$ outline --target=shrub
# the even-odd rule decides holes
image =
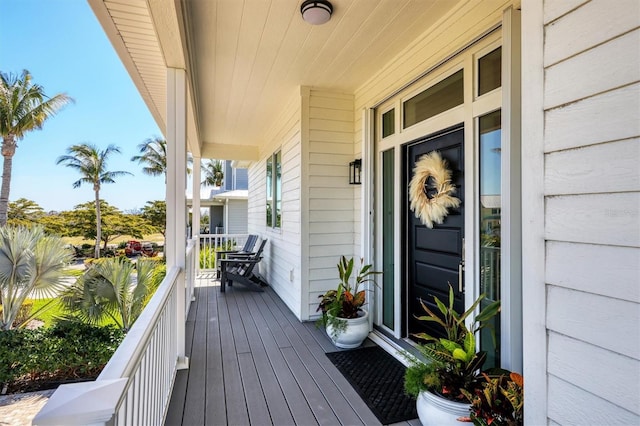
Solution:
[[[206,246],[201,248],[199,257],[200,267],[202,269],[216,269],[216,251],[211,247]]]
[[[52,327],[32,330],[16,329],[0,332],[0,367],[0,382],[6,386],[10,392],[50,388],[61,382],[73,380],[88,380],[96,377],[113,354],[125,335],[116,326],[95,327],[80,323],[70,322],[61,322]]]

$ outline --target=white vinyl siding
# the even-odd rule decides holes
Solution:
[[[283,107],[283,113],[270,134],[266,135],[267,142],[262,153],[262,159],[251,166],[248,171],[250,184],[248,200],[248,232],[257,234],[262,238],[268,239],[263,260],[260,264],[260,272],[296,316],[300,318],[301,294],[301,263],[300,192],[300,155],[301,151],[300,120],[300,107],[299,98],[295,97],[288,105]],[[266,175],[266,159],[280,149],[282,154],[282,228],[267,227],[265,223],[266,205],[265,179]]]
[[[586,2],[554,0],[544,2],[544,132],[545,260],[547,352],[548,421],[560,424],[580,424],[587,418],[594,424],[640,424],[640,335],[637,328],[640,321],[640,122],[640,4],[634,0],[623,0],[613,3],[602,0]]]
[[[354,123],[353,96],[337,93],[310,89],[308,93],[308,130],[309,138],[303,168],[307,181],[308,204],[303,207],[307,211],[308,247],[308,297],[307,310],[308,314],[305,318],[317,316],[318,296],[337,285],[337,265],[340,255],[355,256],[354,243],[355,234],[354,213],[354,188],[349,183],[349,164],[354,158]]]
[[[230,199],[225,207],[225,215],[227,223],[225,227],[225,233],[234,234],[246,234],[248,229],[247,200],[234,200]]]

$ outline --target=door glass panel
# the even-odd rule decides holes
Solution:
[[[383,251],[382,255],[383,269],[382,291],[383,301],[382,305],[383,313],[383,325],[394,330],[394,221],[394,149],[390,149],[382,153],[382,198],[383,210],[382,219],[383,223],[382,238]]]
[[[480,222],[479,226],[480,238],[479,256],[480,262],[480,291],[486,295],[485,299],[481,302],[481,306],[485,306],[493,301],[500,299],[501,242],[500,238],[501,220],[501,112],[497,111],[481,117],[479,121],[480,134],[479,145],[479,164]],[[482,330],[481,339],[481,349],[488,352],[486,368],[500,366],[500,319],[497,315],[491,322],[491,328]],[[495,347],[491,329],[495,332]]]
[[[493,90],[501,86],[501,48],[499,47],[478,60],[478,95],[480,96]]]
[[[406,128],[462,104],[464,100],[463,75],[463,69],[452,75],[403,103],[403,128]]]
[[[395,133],[395,109],[391,109],[382,115],[382,138],[387,137]]]

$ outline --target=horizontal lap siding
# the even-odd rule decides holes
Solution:
[[[640,424],[640,335],[636,326],[640,323],[640,99],[640,4],[634,0],[611,3],[603,0],[589,2],[554,0],[545,2],[544,87],[545,122],[544,139],[545,163],[545,216],[548,353],[548,416],[551,424],[583,423],[586,417],[594,423],[613,424]]]
[[[253,164],[249,170],[249,204],[248,213],[249,231],[269,240],[265,250],[264,258],[260,265],[260,270],[269,283],[296,316],[300,317],[301,313],[301,187],[301,154],[300,105],[298,99],[283,109],[284,113],[267,136],[266,147],[259,162]],[[281,229],[266,227],[266,159],[279,150],[282,152],[282,225]]]
[[[247,234],[248,223],[247,200],[228,200],[228,214],[227,221],[228,219],[227,233],[234,234]]]
[[[355,252],[354,247],[355,226],[354,219],[354,189],[349,184],[349,164],[354,158],[354,123],[353,96],[311,89],[309,97],[309,133],[307,165],[302,169],[306,171],[308,188],[308,240],[309,248],[308,277],[309,283],[308,308],[309,316],[317,315],[318,295],[337,285],[337,271],[336,266],[340,255],[353,256]]]

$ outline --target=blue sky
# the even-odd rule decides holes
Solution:
[[[122,154],[112,156],[107,167],[111,170],[124,170],[135,175],[118,178],[115,184],[102,185],[101,198],[122,210],[141,208],[147,201],[165,199],[164,177],[152,177],[142,174],[140,165],[129,160],[137,152],[137,145],[148,138],[162,135],[90,8],[85,0],[0,0],[0,72],[19,74],[24,68],[31,72],[34,82],[43,86],[47,95],[65,93],[76,100],[47,122],[42,130],[30,132],[20,141],[14,157],[10,201],[25,198],[35,201],[46,210],[70,210],[77,204],[93,200],[93,190],[89,184],[74,190],[71,184],[79,178],[79,173],[56,163],[56,159],[65,153],[66,148],[74,144],[89,142],[103,149],[111,143],[121,148]]]

